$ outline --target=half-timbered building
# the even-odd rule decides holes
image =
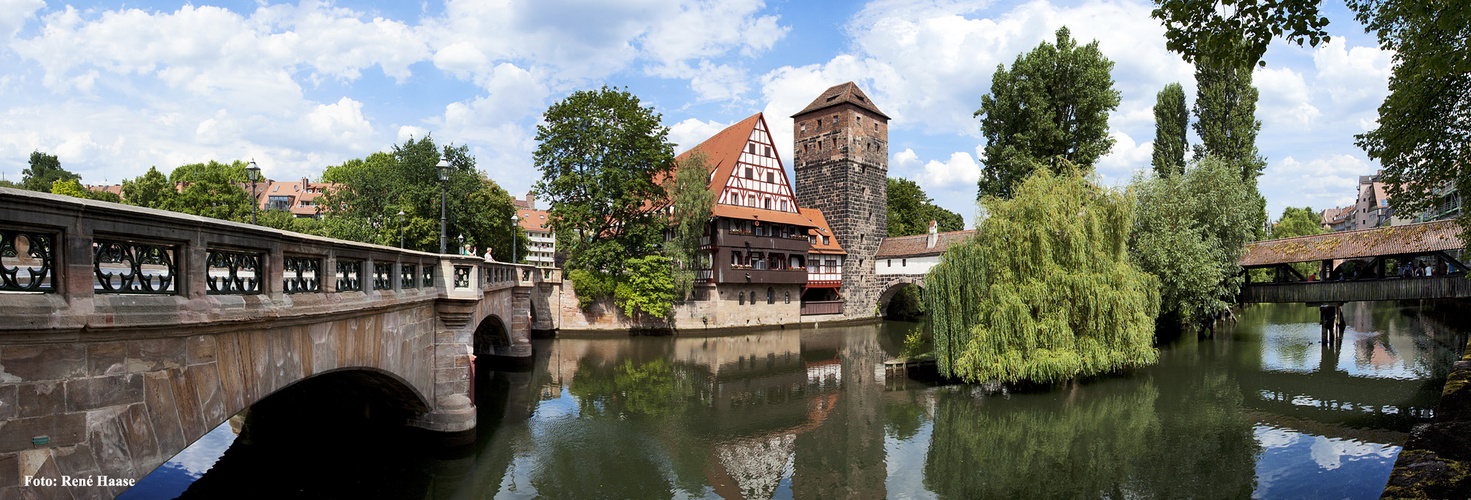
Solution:
[[[835,259],[833,251],[841,252],[825,223],[814,222],[796,202],[792,186],[772,139],[763,115],[758,113],[726,129],[681,155],[681,160],[697,152],[703,153],[711,170],[708,186],[714,199],[712,218],[702,242],[706,255],[697,282],[697,299],[735,302],[736,306],[765,304],[798,305],[809,281],[809,274],[826,270],[821,265]],[[821,256],[813,257],[814,240],[832,242],[823,246]]]

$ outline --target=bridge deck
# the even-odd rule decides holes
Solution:
[[[1471,298],[1471,279],[1460,273],[1451,276],[1377,279],[1348,281],[1327,281],[1253,284],[1242,287],[1240,303],[1295,303],[1400,300],[1442,298]]]

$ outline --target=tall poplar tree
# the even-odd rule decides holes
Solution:
[[[1188,146],[1187,139],[1189,115],[1183,88],[1179,83],[1170,83],[1157,94],[1157,101],[1153,109],[1156,125],[1156,135],[1153,143],[1152,166],[1160,178],[1173,173],[1183,173],[1185,169],[1185,156]]]
[[[1251,68],[1203,60],[1196,63],[1197,97],[1194,109],[1197,119],[1193,126],[1203,142],[1195,147],[1197,156],[1214,155],[1238,167],[1243,180],[1253,181],[1261,175],[1266,163],[1259,153],[1255,142],[1262,123],[1254,115],[1259,92],[1252,85]]]
[[[1065,26],[1056,31],[1056,44],[1044,42],[1027,54],[1018,55],[1010,70],[999,64],[993,77],[990,94],[982,96],[982,106],[973,115],[981,118],[981,129],[986,142],[982,174],[978,184],[978,196],[1011,197],[1013,189],[1039,165],[1045,165],[1058,174],[1067,162],[1089,171],[1098,158],[1108,153],[1115,141],[1108,134],[1108,113],[1117,108],[1121,98],[1110,75],[1114,63],[1101,54],[1096,40],[1080,48]]]

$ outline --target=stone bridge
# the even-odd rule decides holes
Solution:
[[[450,442],[472,438],[477,413],[470,396],[471,353],[491,359],[531,359],[532,291],[553,277],[547,271],[455,255],[441,255],[330,239],[196,216],[0,187],[0,439],[0,498],[46,496],[25,481],[96,476],[139,479],[237,412],[297,382],[325,375],[398,410],[405,423]],[[100,490],[117,496],[126,487]]]

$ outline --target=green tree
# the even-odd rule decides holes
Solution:
[[[1041,168],[1019,185],[1010,201],[988,196],[983,202],[988,217],[978,224],[976,238],[951,246],[926,277],[925,308],[931,317],[932,333],[940,373],[973,381],[1020,381],[1052,382],[1153,363],[1158,358],[1153,343],[1154,321],[1159,309],[1159,280],[1135,267],[1128,258],[1127,242],[1133,223],[1134,201],[1126,193],[1094,185],[1076,169],[1068,168],[1060,176]]]
[[[1214,65],[1209,61],[1197,61],[1195,74],[1198,87],[1194,111],[1197,119],[1193,126],[1203,142],[1195,146],[1196,156],[1213,155],[1237,166],[1241,178],[1253,181],[1260,176],[1266,164],[1255,143],[1261,124],[1255,117],[1255,108],[1258,97],[1258,90],[1252,86],[1251,69],[1227,65]]]
[[[85,199],[91,199],[90,192],[75,179],[58,179],[53,182],[49,192],[55,194],[70,196]]]
[[[163,209],[226,220],[245,221],[249,219],[253,203],[249,194],[241,185],[247,182],[246,163],[238,160],[228,164],[212,161],[205,163],[186,164],[176,168],[170,173],[169,182],[176,184],[182,183],[184,187],[178,194],[168,199]]]
[[[973,114],[981,118],[981,130],[986,140],[984,166],[979,184],[979,196],[1010,197],[1014,188],[1040,163],[1059,173],[1065,160],[1086,170],[1100,157],[1109,152],[1114,142],[1108,134],[1108,113],[1117,108],[1120,98],[1110,74],[1114,64],[1099,51],[1097,41],[1079,48],[1066,27],[1056,31],[1056,45],[1044,42],[1027,54],[1018,56],[1009,71],[1001,64],[993,76],[990,94],[982,97],[982,107]]]
[[[50,192],[55,181],[80,181],[80,176],[62,168],[57,157],[37,151],[33,151],[29,158],[29,167],[22,172],[23,178],[20,187],[31,191]]]
[[[675,296],[682,300],[690,296],[697,270],[702,268],[707,254],[702,250],[701,237],[705,235],[713,211],[714,195],[707,186],[710,173],[707,157],[697,150],[690,153],[681,160],[675,171],[675,180],[672,190],[673,226],[670,239],[665,245],[666,255],[675,261],[673,282],[675,287]]]
[[[174,184],[154,167],[150,167],[149,171],[135,179],[126,179],[122,181],[121,190],[126,203],[137,206],[159,209],[164,209],[178,193]]]
[[[938,232],[957,231],[963,229],[963,220],[960,215],[933,204],[933,202],[914,181],[900,178],[887,178],[887,199],[888,211],[887,236],[919,235],[927,233],[929,221],[936,221]]]
[[[1156,134],[1153,143],[1152,166],[1161,178],[1173,173],[1183,173],[1185,169],[1185,156],[1188,146],[1187,136],[1189,116],[1184,92],[1180,83],[1170,83],[1157,94],[1157,101],[1153,109],[1156,125]]]
[[[1272,38],[1280,36],[1292,43],[1316,46],[1320,41],[1324,43],[1331,40],[1325,29],[1329,20],[1319,15],[1318,7],[1320,0],[1229,0],[1225,2],[1214,0],[1155,0],[1158,7],[1152,13],[1153,17],[1162,21],[1166,28],[1167,48],[1182,55],[1188,62],[1197,62],[1202,59],[1221,61],[1230,60],[1236,65],[1248,68],[1259,63]]]
[[[1272,233],[1274,239],[1314,235],[1323,233],[1320,215],[1310,207],[1298,208],[1286,207],[1281,217],[1274,227]]]
[[[625,315],[631,318],[649,317],[668,322],[673,317],[673,301],[677,299],[672,278],[671,259],[663,255],[651,254],[645,256],[629,258],[625,262],[625,271],[619,274],[614,295]]]
[[[1389,84],[1389,94],[1379,108],[1378,127],[1356,137],[1358,146],[1384,166],[1383,179],[1387,185],[1397,213],[1409,216],[1436,209],[1441,202],[1444,189],[1456,193],[1460,200],[1471,200],[1471,107],[1471,21],[1471,9],[1462,2],[1443,0],[1421,2],[1374,0],[1357,0],[1348,2],[1358,11],[1358,20],[1379,37],[1381,47],[1394,52],[1394,65]],[[1462,209],[1459,219],[1462,241],[1471,241],[1471,211]]]
[[[1239,179],[1239,172],[1229,163],[1212,156],[1190,163],[1185,172],[1166,176],[1136,176],[1133,186],[1138,195],[1138,213],[1130,243],[1130,250],[1138,267],[1158,277],[1160,284],[1161,310],[1173,320],[1201,322],[1208,321],[1227,308],[1243,282],[1238,260],[1243,244],[1252,239],[1258,199],[1250,182]]]
[[[537,146],[532,159],[542,175],[533,189],[550,201],[551,229],[571,243],[569,267],[616,273],[626,256],[647,254],[667,228],[668,217],[662,213],[670,204],[667,190],[657,181],[667,178],[674,167],[673,145],[667,140],[668,128],[661,125],[661,115],[649,107],[641,106],[638,98],[628,91],[604,87],[596,91],[577,91],[551,106],[543,115],[544,123],[537,126]]]
[[[327,168],[323,176],[325,181],[339,183],[339,187],[323,194],[321,231],[329,236],[390,246],[399,246],[401,231],[405,248],[438,253],[440,246],[441,185],[437,165],[442,158],[451,164],[447,182],[443,182],[447,251],[455,253],[462,235],[466,245],[481,253],[489,249],[497,260],[509,261],[514,243],[518,260],[525,256],[528,238],[523,230],[510,222],[515,209],[507,192],[476,168],[476,162],[465,145],[438,147],[430,136],[396,144],[391,152],[377,153]]]

